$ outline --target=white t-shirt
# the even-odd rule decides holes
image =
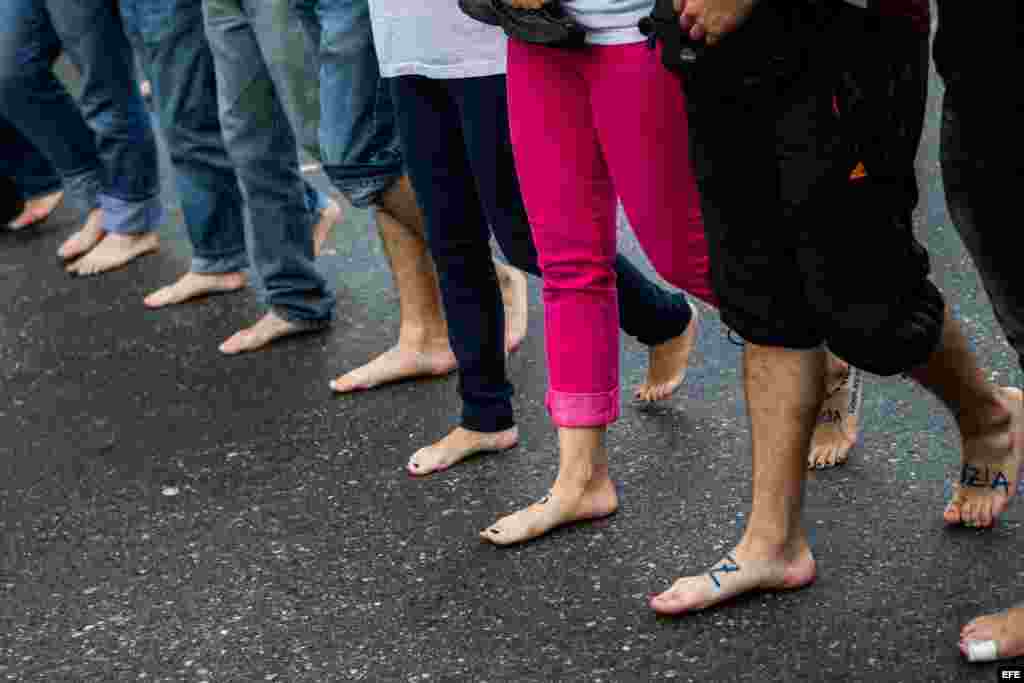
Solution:
[[[455,0],[369,0],[369,5],[374,39],[382,76],[386,78],[408,75],[416,75],[440,79],[483,77],[506,73],[506,38],[503,29],[478,22],[463,14]]]
[[[641,19],[650,15],[654,7],[654,0],[563,0],[563,7],[573,19],[587,30],[586,43],[597,45],[615,45],[642,42],[647,38],[639,31],[638,24]]]

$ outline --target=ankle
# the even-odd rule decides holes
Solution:
[[[444,350],[449,348],[449,342],[446,328],[437,326],[409,324],[403,323],[400,328],[398,342],[399,347],[420,352],[427,352]]]
[[[753,525],[746,530],[736,549],[737,553],[741,553],[749,557],[769,559],[792,559],[804,549],[809,547],[807,540],[802,528],[786,533],[783,527],[775,528],[760,528]]]
[[[993,391],[968,406],[964,406],[955,417],[962,435],[966,437],[984,434],[1006,428],[1012,421],[1012,413],[1002,392],[999,388],[993,386]]]

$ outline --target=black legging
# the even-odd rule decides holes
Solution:
[[[450,342],[459,364],[459,390],[463,401],[462,426],[473,431],[493,432],[511,428],[515,423],[510,399],[514,389],[506,377],[504,348],[505,330],[503,305],[488,241],[492,231],[509,263],[523,271],[540,276],[537,257],[516,174],[509,132],[505,79],[504,75],[444,80],[409,75],[390,79],[404,158],[419,203],[424,214],[430,248],[437,267],[448,323]],[[621,326],[626,333],[650,347],[682,334],[693,316],[685,296],[665,290],[651,281],[620,254],[615,262]]]

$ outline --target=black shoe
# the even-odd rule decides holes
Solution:
[[[586,33],[584,29],[566,14],[558,0],[550,0],[538,9],[524,9],[512,7],[502,0],[459,0],[460,6],[466,14],[480,21],[501,26],[509,37],[529,43],[558,47],[577,47],[583,45]],[[473,11],[467,11],[467,5],[473,5]]]

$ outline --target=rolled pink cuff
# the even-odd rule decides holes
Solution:
[[[615,421],[619,416],[619,390],[617,388],[608,392],[592,394],[563,393],[550,390],[547,393],[545,404],[554,423],[560,427],[594,427],[605,426]]]

